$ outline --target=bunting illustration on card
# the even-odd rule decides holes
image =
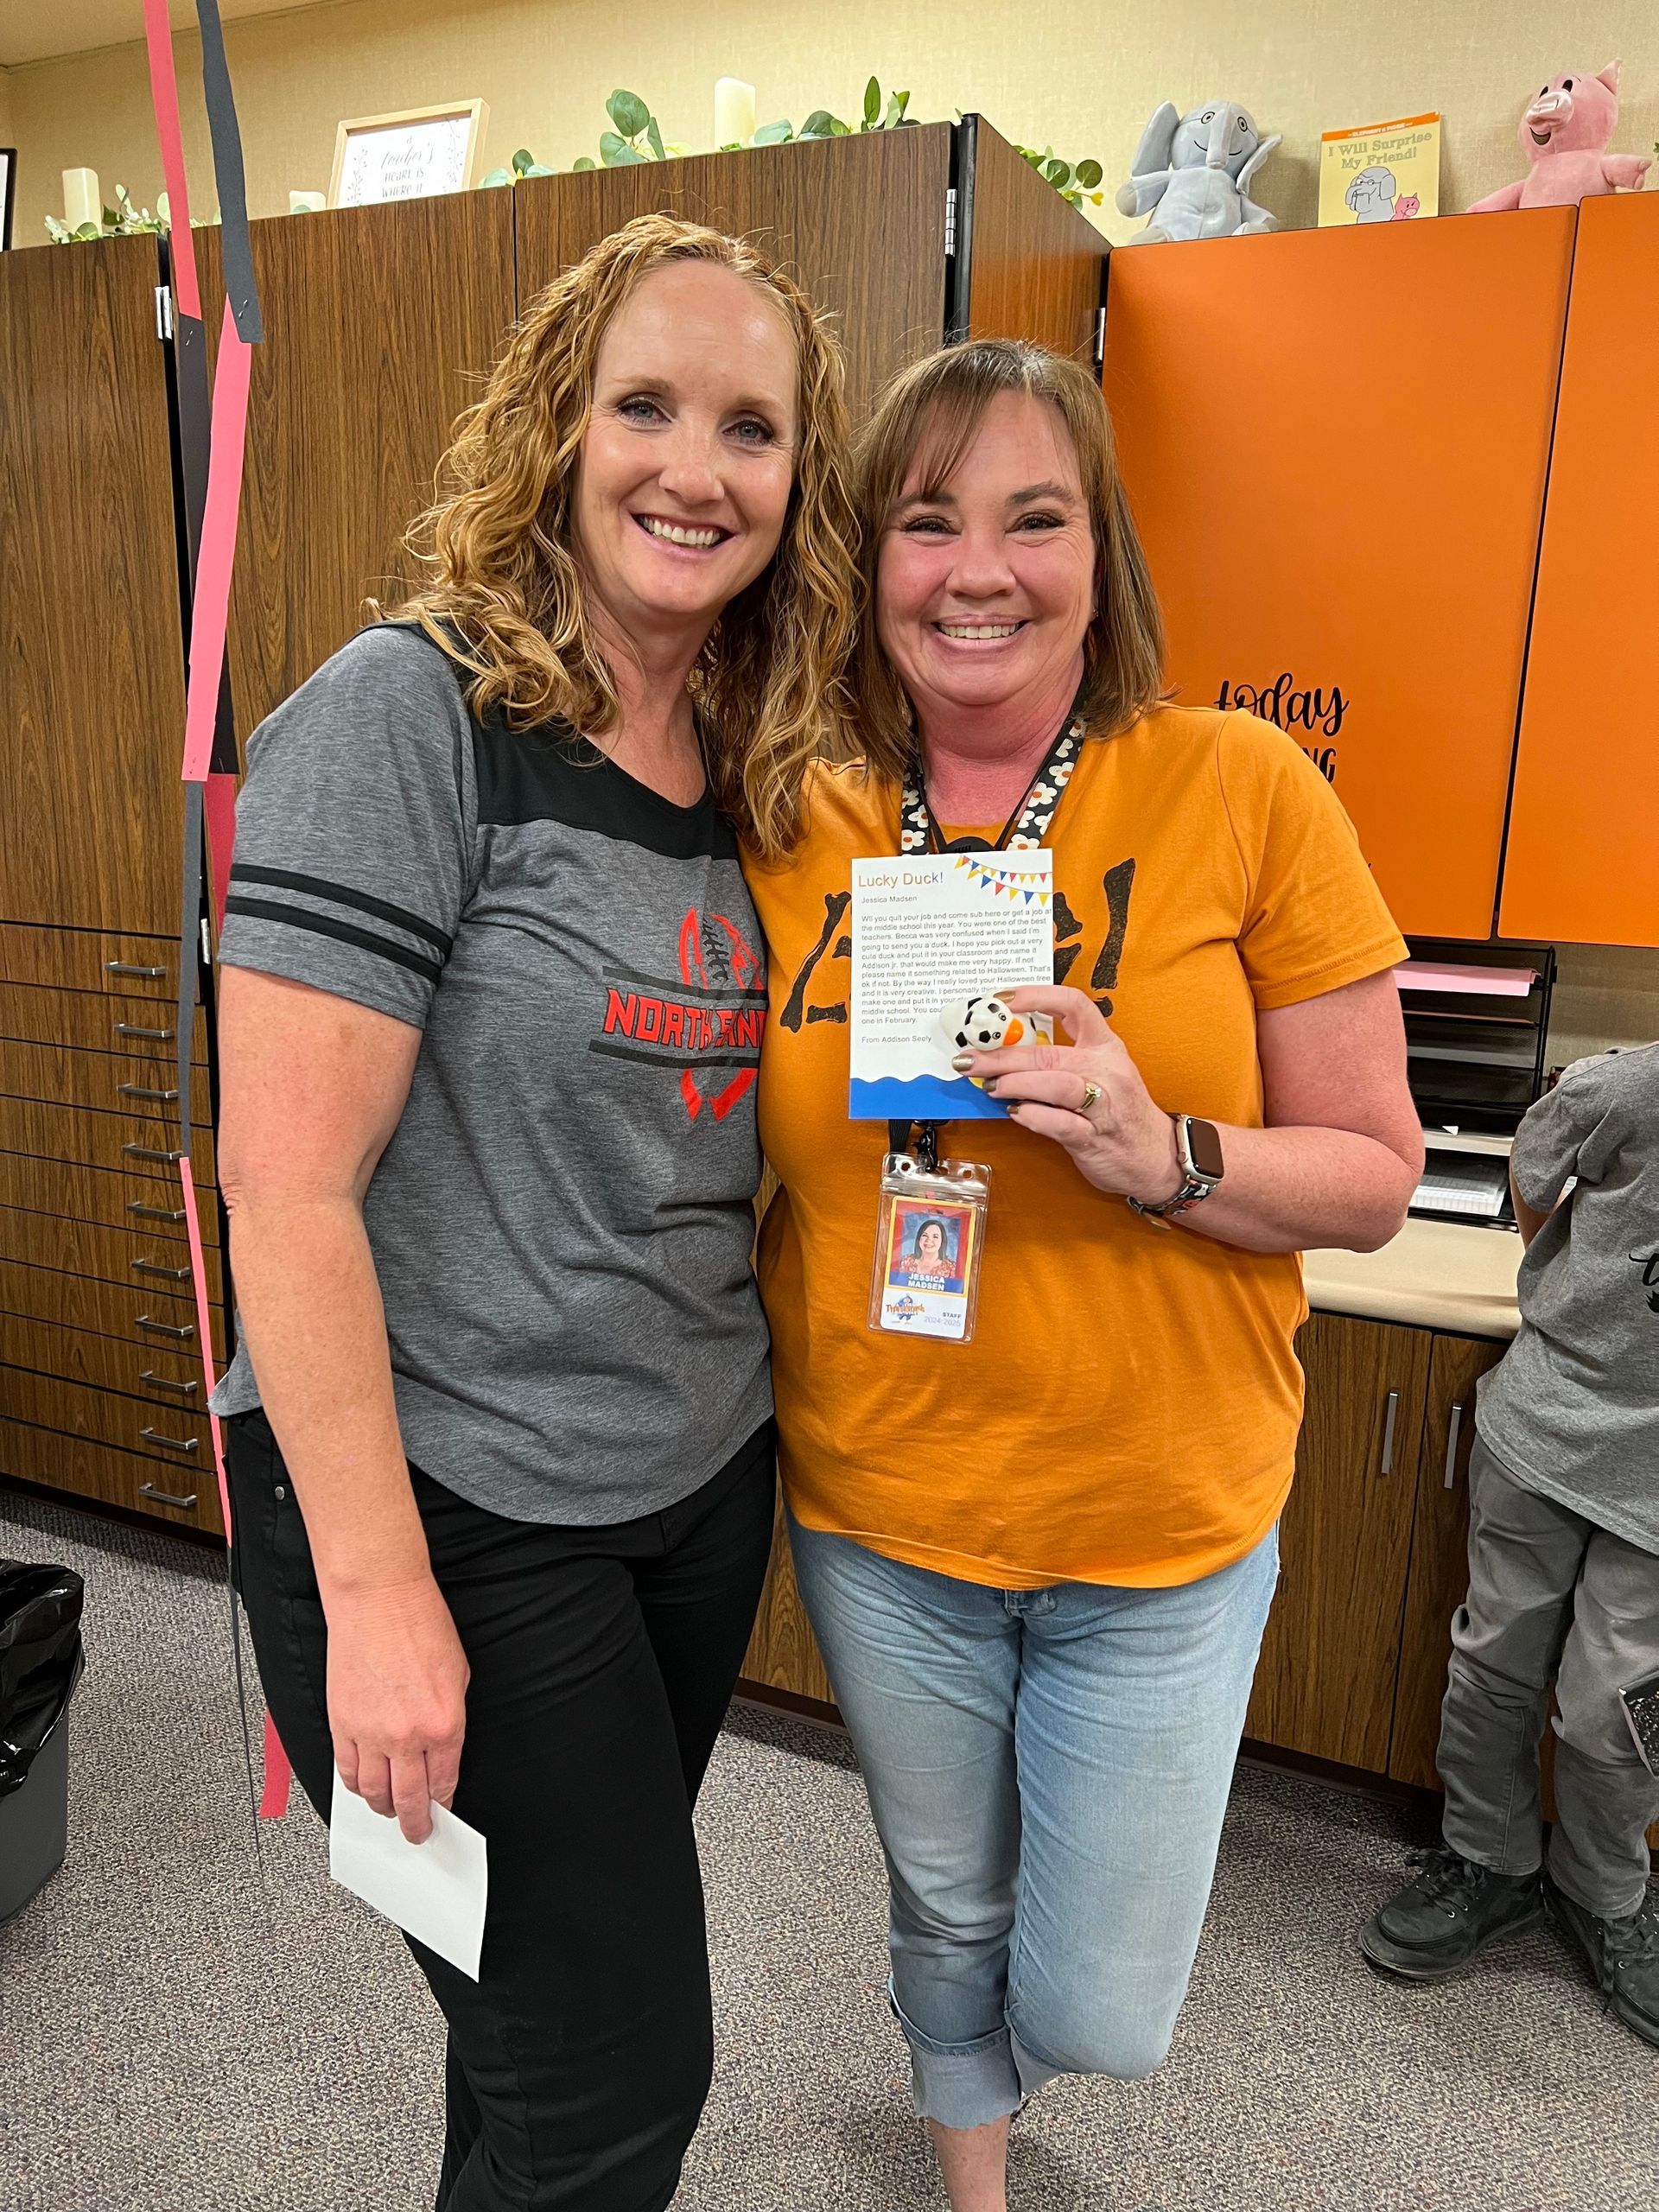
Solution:
[[[253,346],[265,336],[253,264],[239,128],[216,0],[194,0],[202,47],[202,78],[220,207],[226,302],[214,375],[209,385],[204,318],[194,254],[168,0],[143,0],[153,109],[168,200],[170,230],[165,249],[172,311],[189,601],[189,640],[181,763],[185,830],[181,902],[178,1037],[180,1117],[178,1165],[187,1224],[206,1390],[215,1387],[211,1313],[192,1164],[191,1061],[197,988],[209,995],[207,919],[221,921],[233,845],[237,750],[226,649],[230,594],[238,529]],[[261,1817],[276,1817],[287,1808],[291,1770],[268,1718]],[[228,1553],[232,1535],[220,1422],[210,1413],[209,1422]],[[240,1643],[232,1594],[232,1625],[241,1702]]]

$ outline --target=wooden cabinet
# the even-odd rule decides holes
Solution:
[[[1485,938],[1491,931],[1572,257],[1573,210],[1553,210],[1133,248],[1110,257],[1104,374],[1128,492],[1168,620],[1171,676],[1186,702],[1249,707],[1286,727],[1333,783],[1401,927],[1423,934]],[[1572,765],[1597,803],[1610,803],[1606,728]],[[1615,439],[1588,474],[1586,497],[1599,499],[1625,460]],[[1632,595],[1641,590],[1645,531],[1637,528],[1624,549]],[[1573,856],[1587,871],[1594,842]]]
[[[1429,1788],[1439,1787],[1435,1758],[1451,1646],[1450,1624],[1467,1588],[1468,1465],[1474,1431],[1475,1393],[1479,1376],[1498,1363],[1506,1346],[1490,1341],[1438,1335],[1433,1338],[1429,1390],[1416,1478],[1416,1508],[1387,1772],[1395,1779]]]
[[[183,660],[171,472],[166,353],[156,331],[157,249],[154,238],[134,236],[57,251],[0,255],[0,921],[166,936],[176,929],[182,849],[178,769],[183,726]]]
[[[240,740],[363,625],[370,596],[395,606],[413,579],[399,542],[407,525],[431,499],[434,473],[455,419],[477,396],[477,377],[491,362],[514,315],[513,194],[489,191],[257,222],[250,229],[268,342],[253,349],[245,466],[229,638],[229,669]],[[195,241],[210,348],[216,348],[223,296],[219,233],[205,232]]]
[[[1420,1440],[1430,1370],[1430,1338],[1419,1329],[1332,1316],[1314,1316],[1301,1331],[1297,1346],[1306,1376],[1306,1410],[1298,1450],[1296,1478],[1281,1527],[1281,1580],[1264,1641],[1247,1724],[1247,1735],[1284,1749],[1379,1772],[1386,1767],[1412,1536]]]
[[[1659,196],[1631,194],[1587,200],[1580,208],[1570,302],[1526,679],[1499,924],[1505,936],[1659,946],[1659,749],[1653,726],[1659,687],[1659,630],[1652,549],[1652,519],[1659,506],[1659,412],[1654,396],[1659,352]]]
[[[0,1472],[217,1531],[220,1519],[211,1467],[200,1483],[201,1414],[177,1388],[181,1356],[198,1348],[180,1183],[176,1024],[184,673],[166,348],[158,333],[156,241],[134,237],[55,252],[0,256]],[[193,1043],[194,1147],[213,1283],[219,1290],[206,1026],[198,1014]]]
[[[950,336],[1021,335],[1077,354],[1092,346],[1106,246],[1097,230],[1040,180],[982,118],[968,116],[959,125],[943,124],[528,181],[514,190],[519,296],[524,303],[602,238],[639,213],[662,211],[759,238],[832,317],[847,355],[849,404],[858,420],[889,375]]]

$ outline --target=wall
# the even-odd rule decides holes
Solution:
[[[1548,1052],[1550,1065],[1560,1066],[1611,1045],[1630,1045],[1659,1040],[1659,952],[1630,948],[1563,945],[1558,947],[1557,980],[1552,1004]]]
[[[1160,101],[1236,97],[1287,142],[1262,172],[1260,196],[1294,226],[1314,221],[1319,131],[1438,108],[1446,114],[1441,205],[1454,210],[1522,172],[1515,126],[1527,95],[1554,71],[1626,62],[1620,149],[1648,151],[1659,133],[1659,11],[1647,0],[1260,0],[1253,10],[1231,1],[957,0],[948,9],[912,0],[849,0],[813,9],[779,8],[774,0],[694,0],[651,11],[649,35],[609,0],[334,0],[226,26],[255,214],[285,212],[289,188],[327,187],[337,118],[459,97],[483,96],[492,110],[484,168],[502,164],[521,143],[561,168],[596,146],[605,96],[620,81],[648,99],[670,138],[699,149],[712,137],[712,80],[729,72],[756,83],[762,121],[828,105],[844,116],[855,111],[868,74],[907,88],[923,120],[978,108],[1006,134],[1102,160],[1111,188],[1124,175],[1144,121]],[[20,162],[18,242],[40,241],[43,214],[60,212],[60,171],[85,163],[151,206],[160,188],[142,43],[13,69],[10,92]],[[206,179],[208,160],[195,37],[179,35],[175,45],[194,177]],[[1114,238],[1133,232],[1109,201],[1096,217]],[[205,213],[213,201],[204,181],[194,194]]]

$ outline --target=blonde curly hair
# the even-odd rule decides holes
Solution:
[[[804,290],[751,242],[662,214],[645,214],[613,233],[539,293],[517,324],[479,402],[462,416],[437,471],[435,502],[412,524],[404,543],[430,577],[396,613],[416,623],[472,678],[467,697],[478,715],[498,706],[510,727],[523,730],[562,719],[591,741],[614,728],[620,710],[615,683],[591,626],[571,524],[579,454],[590,416],[596,355],[607,327],[642,277],[670,264],[698,260],[729,269],[772,297],[794,333],[799,371],[799,433],[794,482],[779,547],[766,570],[722,611],[690,678],[712,794],[749,844],[766,859],[784,858],[801,836],[801,790],[809,761],[841,748],[847,712],[845,671],[856,631],[855,524],[847,474],[848,426],[841,351]]]

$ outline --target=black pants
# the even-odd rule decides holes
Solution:
[[[587,1529],[515,1522],[481,1511],[410,1466],[434,1569],[472,1669],[455,1811],[488,1839],[489,1897],[479,1983],[414,1942],[410,1946],[448,2022],[446,2142],[438,2212],[660,2212],[671,2200],[711,2080],[712,2024],[702,1891],[690,1814],[753,1623],[772,1533],[774,1435],[768,1424],[703,1488],[672,1510],[620,1526]],[[326,1821],[334,1765],[326,1702],[326,1627],[302,1519],[272,1432],[261,1413],[231,1421],[228,1459],[238,1576],[269,1707],[302,1785]]]

